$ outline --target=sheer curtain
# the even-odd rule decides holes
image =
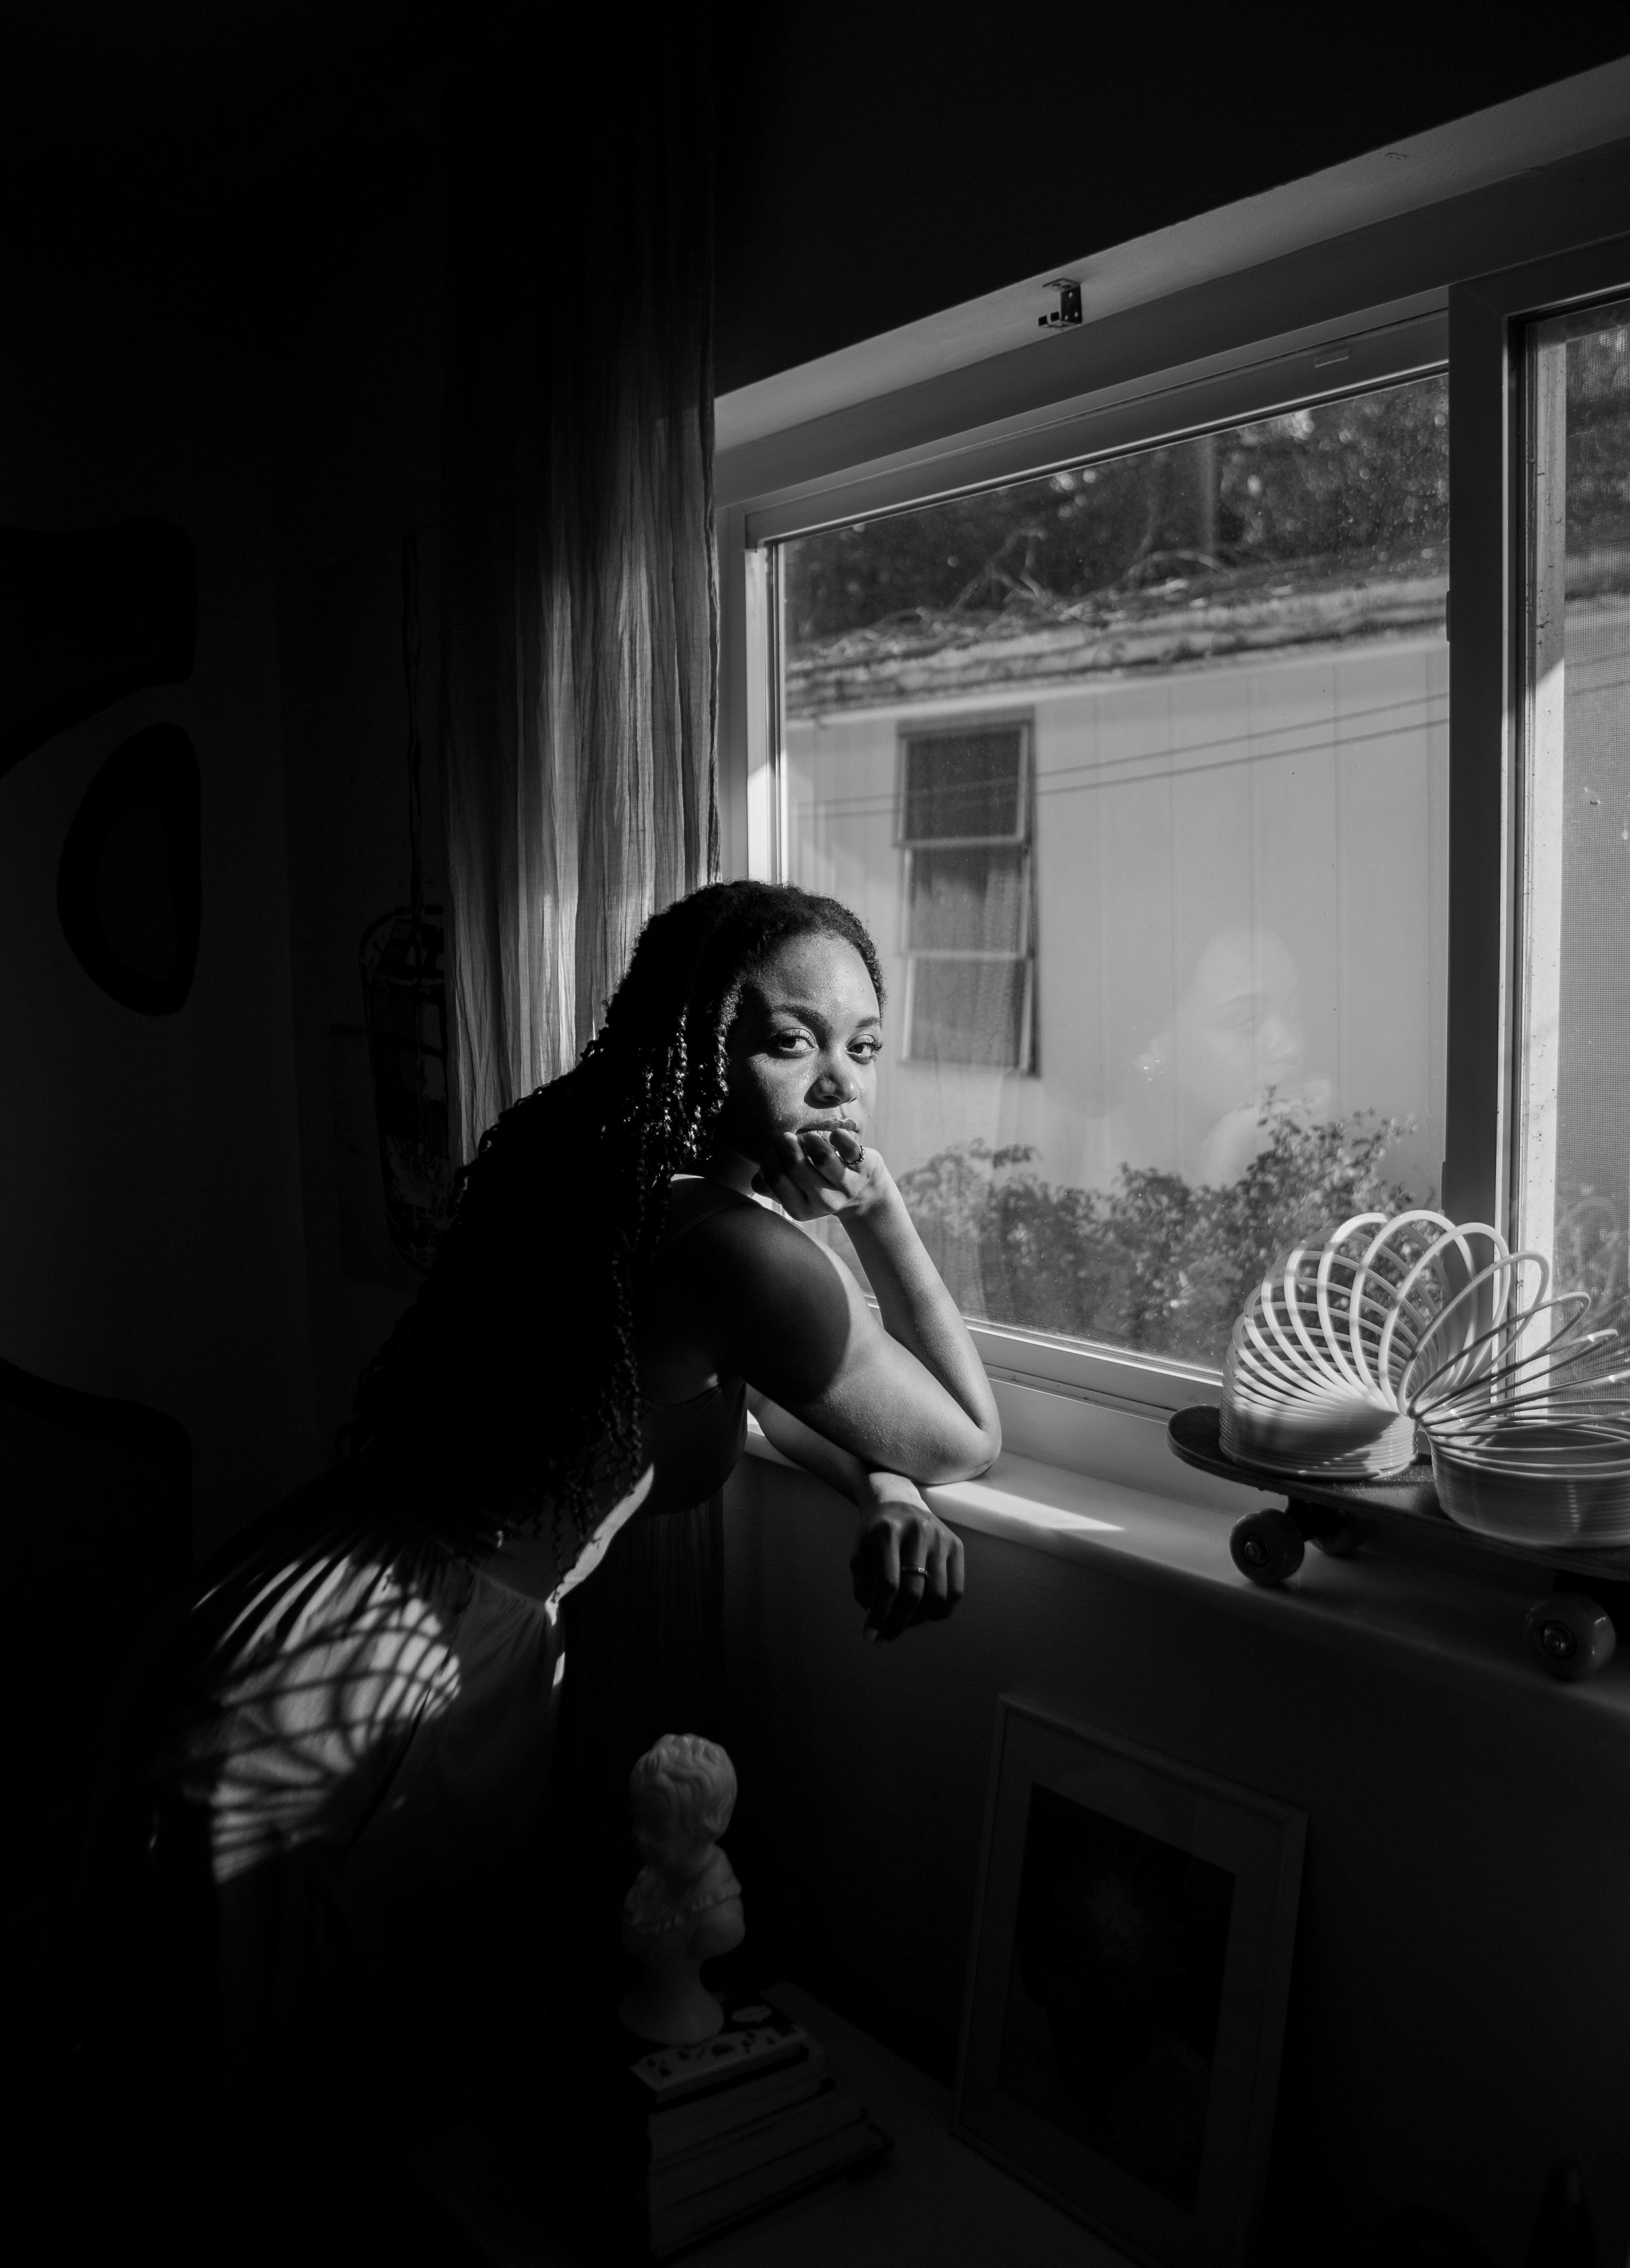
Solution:
[[[714,778],[717,595],[712,504],[710,47],[704,11],[652,10],[553,42],[545,31],[494,58],[457,89],[449,107],[451,179],[444,447],[444,715],[458,1138],[465,1160],[502,1107],[576,1063],[649,913],[717,872]]]
[[[444,725],[458,1141],[466,1160],[501,1108],[576,1063],[651,911],[715,875],[716,573],[712,523],[711,165],[708,11],[627,11],[598,30],[574,11],[557,46],[544,33],[501,55],[460,89],[448,111],[452,164],[443,504]],[[723,1668],[721,1508],[717,1498],[682,1513],[628,1523],[599,1572],[564,1602],[566,1675],[551,1778],[548,1843],[559,1937],[578,1956],[549,1992],[615,2006],[618,1910],[631,1872],[626,1779],[634,1759],[662,1732],[682,1728],[730,1741]]]

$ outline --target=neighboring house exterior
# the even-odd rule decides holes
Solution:
[[[793,880],[854,905],[877,939],[891,993],[879,1138],[898,1170],[957,1144],[1027,1145],[1047,1181],[1103,1189],[1124,1162],[1175,1169],[1191,1181],[1232,1181],[1255,1153],[1266,1095],[1319,1119],[1370,1111],[1416,1122],[1394,1147],[1394,1169],[1423,1196],[1435,1188],[1442,1147],[1447,850],[1448,674],[1443,575],[1328,583],[1254,581],[1207,598],[1176,589],[973,620],[946,616],[887,624],[793,653],[785,674],[785,780]]]

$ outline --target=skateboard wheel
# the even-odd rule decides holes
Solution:
[[[1271,1586],[1281,1583],[1300,1568],[1304,1554],[1303,1538],[1287,1513],[1265,1508],[1246,1514],[1235,1523],[1229,1536],[1230,1555],[1238,1571],[1258,1585]]]
[[[1527,1616],[1526,1630],[1530,1647],[1549,1674],[1561,1681],[1575,1682],[1596,1674],[1613,1657],[1617,1637],[1610,1614],[1595,1600],[1579,1594],[1559,1591],[1536,1602]]]
[[[1339,1525],[1325,1533],[1316,1535],[1311,1539],[1317,1549],[1328,1556],[1336,1558],[1345,1558],[1353,1554],[1368,1534],[1368,1523],[1358,1514],[1345,1514],[1340,1519]]]

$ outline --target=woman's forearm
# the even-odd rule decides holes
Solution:
[[[820,1379],[785,1397],[806,1419],[877,1466],[930,1484],[970,1477],[985,1470],[1000,1450],[1000,1425],[993,1394],[963,1319],[929,1258],[882,1156],[841,1130],[829,1140],[814,1131],[785,1137],[785,1148],[761,1174],[763,1189],[798,1222],[841,1219],[877,1298],[881,1329],[852,1275],[829,1248],[824,1254],[845,1285],[848,1323]],[[730,1366],[774,1390],[762,1338],[780,1334],[785,1318],[776,1312],[761,1315],[758,1342],[741,1344]],[[801,1285],[803,1267],[774,1241],[763,1256],[767,1273],[800,1280],[800,1296],[813,1296],[813,1287]],[[804,1256],[811,1248],[800,1238],[793,1240]]]
[[[842,1218],[878,1301],[882,1322],[890,1336],[909,1349],[988,1438],[992,1458],[1000,1447],[1000,1424],[989,1380],[960,1313],[922,1243],[901,1196],[890,1176],[873,1204],[845,1212]]]
[[[880,1471],[823,1436],[764,1395],[749,1394],[749,1407],[769,1441],[793,1462],[824,1481],[864,1512],[884,1503],[919,1506],[924,1502],[917,1484],[902,1476]]]
[[[871,1468],[762,1394],[749,1389],[749,1405],[767,1437],[782,1453],[855,1501],[861,1517],[850,1565],[856,1600],[867,1611],[863,1636],[873,1641],[895,1637],[915,1621],[941,1619],[952,1611],[963,1592],[964,1572],[962,1540],[929,1508],[918,1485],[901,1474]]]
[[[863,1485],[867,1469],[860,1458],[834,1443],[763,1394],[749,1392],[750,1410],[771,1445],[798,1465],[815,1475],[858,1506],[861,1503]]]

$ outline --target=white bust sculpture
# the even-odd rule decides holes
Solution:
[[[665,1734],[634,1766],[630,1781],[633,1837],[645,1862],[624,1901],[621,1941],[640,1974],[619,2007],[623,2026],[645,2039],[667,2045],[691,2044],[712,2037],[723,2025],[720,2004],[700,1983],[699,1963],[738,1946],[745,1933],[741,1888],[717,1839],[728,1824],[738,1791],[735,1772],[725,1750],[698,1735]]]

